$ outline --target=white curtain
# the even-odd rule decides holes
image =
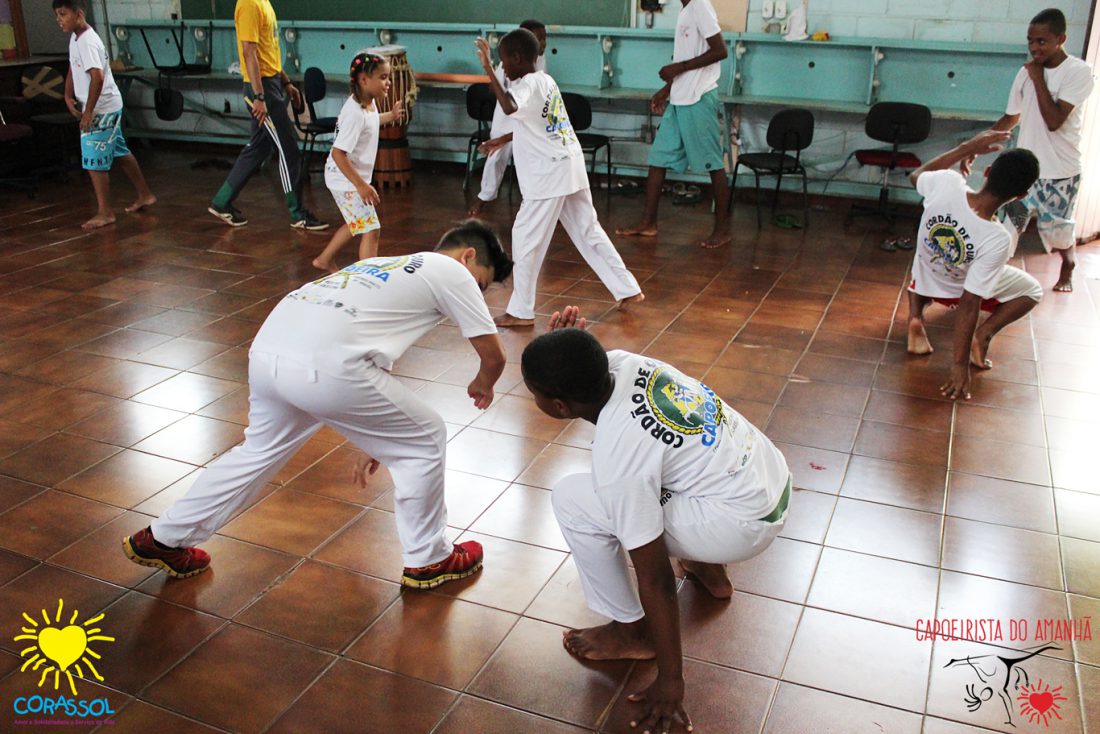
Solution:
[[[1081,189],[1079,193],[1076,217],[1076,234],[1079,242],[1088,242],[1100,238],[1100,89],[1096,89],[1086,103],[1082,131],[1083,172]],[[1094,21],[1087,47],[1086,58],[1091,65],[1095,76],[1100,77],[1100,17]]]

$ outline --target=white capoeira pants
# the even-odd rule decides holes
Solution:
[[[441,416],[389,373],[365,362],[358,371],[341,378],[319,373],[276,355],[252,352],[249,365],[250,411],[244,442],[214,462],[201,474],[190,490],[150,526],[158,542],[175,547],[196,545],[210,538],[243,505],[262,488],[322,425],[329,425],[370,456],[388,467],[394,482],[396,524],[406,566],[417,567],[439,562],[449,555],[453,547],[444,537],[447,517],[444,496],[446,430]]]
[[[638,282],[630,272],[599,222],[589,189],[585,188],[569,195],[545,199],[524,198],[512,228],[513,292],[507,307],[507,313],[518,318],[530,319],[534,317],[537,279],[557,223],[560,221],[574,245],[616,300],[621,300],[641,293]]]
[[[637,621],[645,615],[627,565],[626,552],[612,531],[613,523],[595,493],[591,474],[574,474],[565,477],[553,487],[552,504],[562,533],[573,555],[588,606],[592,611],[622,623]],[[760,520],[744,520],[733,515],[729,504],[711,499],[673,495],[664,506],[664,537],[670,556],[706,563],[733,563],[749,559],[764,551],[780,533],[789,514],[789,508],[778,521],[771,523]]]
[[[481,180],[481,188],[477,197],[482,201],[488,202],[496,199],[512,155],[512,143],[507,143],[487,157],[483,165],[483,170]]]

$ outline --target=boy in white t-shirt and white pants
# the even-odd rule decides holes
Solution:
[[[668,557],[672,555],[715,598],[730,598],[734,591],[723,564],[744,561],[764,551],[784,528],[791,496],[791,476],[786,461],[774,444],[702,383],[657,360],[623,351],[606,352],[595,338],[583,329],[563,328],[534,338],[521,355],[524,381],[542,412],[559,419],[581,418],[595,424],[591,472],[566,476],[553,487],[552,501],[557,521],[573,555],[589,608],[614,621],[601,626],[564,632],[563,644],[574,656],[591,660],[656,658],[658,673],[652,686],[629,697],[647,703],[637,720],[638,730],[667,732],[677,716],[691,729],[683,704],[684,686],[675,576]],[[568,308],[560,325],[577,324],[576,309]],[[637,576],[637,590],[632,583],[626,557],[628,553]]]
[[[1090,64],[1065,53],[1066,21],[1062,11],[1047,8],[1033,18],[1028,29],[1028,48],[1033,58],[1020,69],[1011,88],[1005,114],[991,129],[1006,131],[1020,124],[1018,146],[1032,151],[1040,162],[1040,178],[1022,200],[1007,207],[1006,217],[1015,239],[1025,231],[1031,218],[1038,217],[1037,230],[1047,252],[1058,251],[1062,259],[1059,278],[1053,289],[1060,292],[1071,292],[1076,242],[1074,210],[1082,172],[1081,140],[1084,104],[1095,85]]]
[[[689,170],[709,174],[714,196],[715,218],[713,232],[699,244],[705,248],[715,248],[728,244],[731,238],[728,228],[729,189],[724,163],[719,116],[717,85],[720,74],[720,63],[728,54],[716,13],[709,0],[681,0],[683,6],[678,16],[674,40],[673,61],[660,69],[659,76],[667,84],[651,98],[651,108],[654,113],[663,115],[650,152],[645,207],[640,224],[635,226],[616,229],[618,235],[652,237],[658,233],[657,216],[663,182],[668,168],[680,173]]]
[[[487,157],[483,165],[480,191],[474,203],[467,212],[469,217],[479,217],[485,203],[495,200],[512,156],[513,124],[498,103],[495,108],[490,130],[490,140],[482,144],[481,152],[492,151]],[[539,41],[539,54],[535,64],[535,71],[546,71],[545,51],[547,39],[546,26],[539,20],[524,20],[519,27],[531,31]],[[509,88],[510,82],[504,73],[503,64],[498,64],[493,75],[505,90]]]
[[[556,226],[560,221],[579,252],[617,301],[624,303],[645,300],[640,288],[598,221],[591,195],[583,153],[568,116],[557,84],[547,73],[534,70],[540,44],[534,34],[524,28],[507,33],[501,40],[498,49],[504,71],[512,83],[506,92],[493,74],[488,42],[482,38],[477,39],[478,55],[502,110],[512,119],[514,126],[513,152],[523,200],[512,229],[513,291],[505,313],[494,320],[500,326],[533,326],[537,278]]]
[[[121,131],[122,96],[115,82],[105,47],[95,30],[86,22],[84,0],[53,0],[56,21],[63,32],[71,34],[69,45],[69,71],[67,75],[64,98],[69,111],[80,120],[82,166],[89,174],[97,200],[97,213],[81,225],[83,230],[90,230],[109,225],[116,220],[110,203],[109,172],[116,161],[137,190],[137,198],[124,210],[135,213],[156,202],[156,197],[149,188],[136,160],[129,150]]]
[[[133,562],[161,569],[175,577],[193,576],[208,568],[211,556],[194,546],[209,538],[235,515],[324,424],[334,428],[365,453],[354,470],[357,481],[365,487],[366,475],[385,463],[394,481],[395,518],[405,564],[401,584],[424,589],[475,573],[482,565],[482,548],[475,540],[454,545],[445,538],[444,474],[447,432],[439,413],[388,372],[395,360],[445,316],[455,323],[480,356],[480,367],[467,392],[479,409],[488,408],[494,397],[493,388],[505,365],[505,352],[481,293],[492,283],[507,277],[511,264],[493,231],[474,219],[447,232],[433,252],[361,261],[289,293],[269,315],[251,344],[249,367],[250,410],[244,443],[210,464],[186,494],[148,527],[123,540],[124,552]]]
[[[379,114],[377,101],[385,98],[391,85],[391,67],[385,57],[363,51],[355,56],[350,65],[350,94],[337,118],[336,133],[325,167],[325,182],[335,200],[345,222],[335,233],[323,251],[312,263],[318,269],[336,272],[335,255],[356,236],[360,238],[358,259],[362,260],[377,256],[381,225],[375,208],[380,202],[380,194],[371,184],[378,146],[380,126],[403,119],[404,104],[399,99],[388,113]]]
[[[1023,197],[1039,176],[1039,162],[1029,150],[1018,148],[1001,154],[985,172],[986,182],[979,192],[970,191],[962,174],[949,169],[957,163],[970,162],[977,156],[1001,150],[1010,132],[988,130],[929,162],[911,174],[911,180],[924,201],[909,290],[908,352],[918,355],[932,353],[923,320],[924,309],[932,300],[957,309],[954,333],[954,362],[947,382],[940,388],[943,395],[951,399],[969,399],[970,366],[988,370],[992,365],[986,357],[992,338],[1007,325],[1023,317],[1038,304],[1044,291],[1035,277],[1007,264],[1014,244],[1009,230],[994,217],[1002,206]],[[990,312],[988,320],[977,326],[980,309]]]

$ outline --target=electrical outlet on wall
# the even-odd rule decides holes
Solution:
[[[779,20],[786,18],[787,14],[787,4],[785,0],[775,0],[774,7],[774,19]]]
[[[767,20],[773,18],[775,13],[775,4],[774,0],[764,0],[761,13],[763,19]]]

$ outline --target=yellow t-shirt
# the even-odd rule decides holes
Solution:
[[[250,81],[244,55],[242,42],[246,41],[258,44],[260,72],[261,77],[277,76],[282,68],[282,59],[277,20],[274,10],[269,0],[237,0],[234,16],[238,50],[242,74],[246,83]]]

